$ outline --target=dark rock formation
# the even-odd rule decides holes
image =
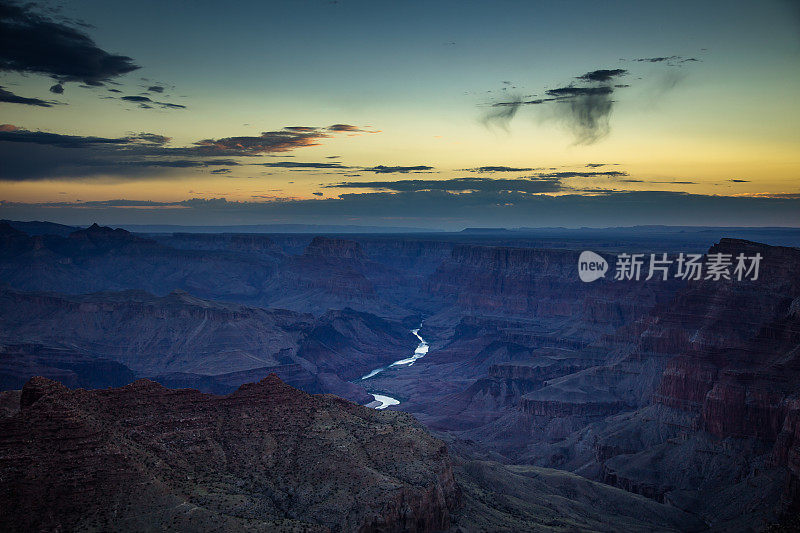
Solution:
[[[190,390],[170,390],[143,379],[121,389],[71,391],[52,381],[36,377],[23,387],[20,413],[0,419],[0,528],[7,531],[102,529],[120,531],[151,529],[247,531],[436,531],[448,528],[460,498],[445,445],[433,438],[409,415],[363,408],[332,397],[306,395],[271,376],[256,384],[245,385],[229,396],[217,397]]]

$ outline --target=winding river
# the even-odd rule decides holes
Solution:
[[[394,362],[387,366],[378,368],[373,370],[361,378],[362,381],[369,379],[386,370],[393,367],[408,366],[413,365],[416,360],[422,358],[428,353],[429,345],[419,334],[421,326],[411,331],[420,341],[412,356]],[[371,393],[375,401],[367,405],[377,409],[384,409],[392,405],[398,405],[401,401],[386,395]],[[374,405],[377,401],[378,405]]]

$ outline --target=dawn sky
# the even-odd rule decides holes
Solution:
[[[800,6],[788,0],[765,2],[370,2],[366,1],[204,2],[37,2],[34,6],[1,0],[0,15],[0,217],[68,222],[206,224],[341,223],[458,229],[470,225],[516,226],[665,224],[800,225]]]

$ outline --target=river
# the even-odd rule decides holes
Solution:
[[[413,365],[415,361],[423,357],[428,353],[429,345],[419,334],[421,326],[411,331],[420,341],[412,356],[394,362],[387,366],[381,367],[373,370],[361,378],[362,381],[369,379],[382,372],[392,367],[409,366]],[[375,401],[370,404],[367,404],[377,409],[384,409],[392,405],[398,405],[400,401],[387,395],[371,393]],[[379,405],[373,405],[376,401]]]

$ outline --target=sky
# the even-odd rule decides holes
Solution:
[[[458,229],[470,226],[611,226],[644,224],[800,227],[800,3],[794,0],[697,2],[497,1],[493,2],[304,0],[238,2],[81,0],[23,3],[0,0],[0,218],[83,224],[353,224]]]

